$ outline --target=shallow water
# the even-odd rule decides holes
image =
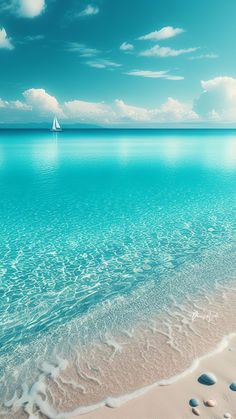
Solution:
[[[26,394],[37,380],[41,370],[45,373],[45,362],[54,360],[54,366],[72,361],[74,348],[81,347],[81,355],[92,345],[104,345],[117,353],[121,352],[121,345],[116,343],[116,337],[124,332],[130,337],[134,329],[162,318],[177,304],[184,304],[235,280],[236,169],[236,130],[132,130],[66,131],[57,135],[43,131],[0,131],[0,314],[1,318],[0,341],[0,392],[3,404],[14,397],[20,399],[24,385]],[[118,394],[130,389],[122,386],[122,376],[114,393]],[[27,415],[40,415],[32,405]],[[101,349],[102,357],[112,355]],[[65,411],[65,407],[57,405],[57,411]],[[76,408],[72,401],[66,409]],[[97,360],[92,369],[100,368]],[[153,375],[148,376],[147,383],[154,379]],[[83,378],[85,388],[89,378]],[[102,393],[98,390],[97,401]],[[184,350],[181,355],[184,360]]]

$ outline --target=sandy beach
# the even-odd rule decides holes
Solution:
[[[199,411],[200,417],[207,419],[236,418],[236,392],[232,391],[229,387],[236,377],[236,366],[235,362],[236,352],[236,337],[232,335],[226,339],[216,348],[214,353],[207,355],[200,360],[194,371],[187,373],[174,383],[166,386],[153,387],[148,390],[143,390],[144,393],[128,401],[120,399],[121,406],[114,408],[104,407],[93,412],[82,416],[88,419],[189,419],[198,416],[197,411]],[[217,380],[216,384],[210,386],[201,384],[198,381],[199,376],[204,373],[212,372]],[[199,402],[196,413],[193,412],[189,402],[191,398],[196,398]],[[209,400],[215,401],[215,407],[210,407],[206,405]]]
[[[124,329],[123,334],[107,338],[104,342],[95,342],[89,347],[72,348],[70,362],[56,356],[48,362],[42,362],[39,374],[31,388],[25,390],[20,398],[14,397],[5,404],[3,417],[22,419],[27,417],[34,418],[35,412],[40,412],[40,416],[56,419],[69,419],[82,417],[93,419],[185,419],[197,416],[205,418],[218,419],[229,413],[228,419],[236,416],[236,382],[234,392],[229,387],[236,379],[236,338],[234,322],[235,314],[234,310],[236,294],[232,283],[230,288],[219,287],[218,292],[203,296],[201,300],[187,301],[185,305],[175,304],[172,311],[155,320],[151,319],[149,323],[127,334]],[[214,375],[213,385],[207,385],[197,382],[200,375],[209,373]],[[195,413],[189,403],[190,399],[197,399]],[[209,407],[205,404],[210,400],[214,406]]]

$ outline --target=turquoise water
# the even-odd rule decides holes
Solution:
[[[173,296],[183,302],[187,294],[195,295],[204,288],[212,289],[217,281],[226,281],[231,278],[235,269],[236,179],[236,130],[133,130],[65,131],[57,135],[44,131],[0,131],[0,328],[0,360],[2,393],[6,399],[9,395],[6,389],[12,387],[12,371],[26,359],[35,358],[35,347],[43,354],[57,342],[76,342],[78,338],[85,343],[101,332],[113,331],[121,325],[163,311]],[[229,261],[214,272],[214,265],[220,255],[226,254]],[[203,267],[199,276],[194,273],[200,263]],[[104,315],[102,310],[109,305],[109,316]],[[204,272],[204,260],[211,262]]]

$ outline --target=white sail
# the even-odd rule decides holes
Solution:
[[[61,128],[59,123],[57,119],[57,117],[54,117],[52,126],[51,130],[54,131],[61,131]]]
[[[55,125],[57,130],[61,130],[60,124],[59,123],[56,117],[55,119]]]
[[[54,117],[52,126],[51,130],[54,131],[56,130],[56,126],[55,121],[56,118]]]

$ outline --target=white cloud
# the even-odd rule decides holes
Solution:
[[[236,78],[225,76],[221,76],[205,81],[201,81],[201,85],[204,90],[200,97],[196,100],[194,105],[194,109],[203,119],[214,120],[218,120],[223,122],[232,121],[236,121]]]
[[[8,101],[2,100],[0,97],[0,108],[14,109],[19,110],[27,111],[32,109],[31,106],[27,105],[27,104],[22,102],[18,100],[12,101]]]
[[[5,101],[0,98],[0,108],[4,108],[5,106]]]
[[[192,110],[191,105],[179,102],[179,101],[169,97],[166,102],[158,108],[147,108],[126,104],[122,99],[117,99],[110,105],[103,102],[89,102],[78,100],[69,101],[64,104],[64,113],[68,119],[86,122],[104,124],[115,124],[132,122],[143,123],[155,123],[174,122],[193,121],[198,118],[196,113]]]
[[[25,37],[24,40],[27,42],[39,41],[44,39],[45,37],[44,35],[40,34],[39,35],[35,35],[31,36],[30,35]]]
[[[26,90],[23,94],[27,104],[32,107],[33,110],[38,111],[39,114],[44,115],[51,114],[55,114],[59,116],[63,116],[63,113],[58,101],[57,100],[54,96],[49,95],[44,89],[38,89],[33,88]]]
[[[60,104],[56,98],[50,95],[43,89],[28,89],[23,94],[25,101],[7,101],[0,98],[0,107],[5,116],[7,111],[7,118],[21,111],[32,111],[31,118],[51,118],[52,114],[56,114],[60,117],[66,118],[69,121],[96,123],[101,125],[138,124],[150,125],[152,126],[160,124],[192,122],[219,123],[227,122],[231,123],[236,121],[236,78],[225,76],[220,76],[212,79],[200,82],[203,90],[199,97],[194,101],[194,105],[180,101],[171,97],[159,106],[150,108],[131,104],[127,104],[123,99],[116,99],[113,103],[95,102],[89,102],[78,99],[65,102]],[[156,72],[155,77],[169,76],[166,71]],[[141,72],[140,76],[145,77],[152,77],[154,74],[144,75]]]
[[[8,102],[9,103],[9,107],[12,109],[16,109],[26,111],[32,110],[32,107],[31,106],[26,104],[21,101],[17,100]]]
[[[152,47],[144,51],[143,51],[139,54],[140,56],[155,57],[175,57],[180,55],[187,54],[193,52],[195,52],[198,48],[198,47],[183,49],[173,49],[169,47],[161,47],[158,45],[156,45]]]
[[[82,57],[88,58],[96,56],[100,53],[100,51],[94,48],[90,48],[88,47],[84,44],[73,42],[69,42],[71,43],[67,43],[66,48],[67,51],[72,52],[77,52]]]
[[[69,118],[79,119],[79,121],[95,122],[100,122],[107,123],[113,119],[114,115],[112,110],[110,106],[102,102],[90,102],[78,100],[72,100],[74,101],[69,101],[64,104],[66,116]]]
[[[124,42],[120,45],[120,50],[125,51],[132,51],[134,49],[134,45],[130,43]]]
[[[118,115],[122,118],[123,118],[134,121],[149,121],[151,117],[149,111],[145,108],[134,106],[128,105],[122,100],[118,99],[114,101],[118,111]]]
[[[17,12],[21,17],[32,18],[39,16],[45,9],[46,3],[45,5],[45,0],[18,0],[14,2],[17,6]]]
[[[181,80],[185,79],[184,78],[183,76],[177,76],[171,75],[170,76],[169,71],[160,71],[142,70],[133,70],[125,73],[126,74],[131,76],[135,76],[147,78],[159,78],[176,81]]]
[[[1,28],[3,29],[0,29],[0,49],[4,49],[13,50],[14,48],[13,44],[12,44],[11,40],[7,35],[5,28]]]
[[[192,110],[192,106],[188,104],[179,101],[170,97],[168,99],[160,108],[153,111],[153,116],[157,117],[159,121],[163,122],[170,121],[176,121],[180,122],[185,121],[193,121],[198,119],[198,117],[197,113]]]
[[[180,28],[174,28],[171,26],[167,26],[157,31],[152,32],[138,38],[138,40],[155,40],[153,41],[168,39],[177,36],[177,35],[182,33],[185,32],[184,29]]]
[[[1,11],[6,12],[10,12],[14,14],[19,17],[33,18],[40,15],[45,9],[46,5],[45,0],[1,0],[0,12]]]
[[[58,100],[53,96],[49,95],[44,89],[36,89],[32,88],[25,91],[23,94],[25,103],[18,100],[12,101],[7,101],[0,99],[0,109],[7,109],[7,117],[16,117],[20,111],[30,111],[31,115],[30,119],[49,118],[55,114],[61,118],[65,118],[69,121],[78,122],[94,123],[102,125],[115,125],[133,123],[139,123],[156,124],[160,123],[192,121],[197,120],[197,114],[192,110],[191,105],[179,102],[177,99],[170,98],[163,104],[159,107],[155,108],[148,108],[127,104],[123,99],[116,99],[113,103],[109,104],[102,102],[91,102],[80,100],[73,100],[59,104]],[[9,113],[11,109],[13,113]]]
[[[209,59],[215,59],[219,58],[219,55],[214,53],[207,53],[209,54],[204,54],[196,56],[189,57],[189,60],[194,60]]]
[[[116,68],[121,67],[121,64],[119,64],[115,62],[109,60],[103,59],[96,59],[98,60],[88,61],[85,63],[91,67],[102,69],[107,68]]]
[[[80,57],[85,58],[92,58],[92,59],[85,62],[88,66],[100,69],[108,68],[112,69],[113,68],[121,67],[121,64],[115,62],[108,59],[104,59],[99,57],[99,54],[101,57],[102,51],[99,50],[94,48],[91,48],[84,44],[74,42],[70,42],[66,44],[66,50],[70,52],[74,52],[79,54]]]
[[[78,15],[80,17],[84,17],[88,16],[97,15],[99,12],[99,8],[97,6],[89,5],[91,4],[87,5],[85,9],[81,11]]]
[[[166,79],[169,80],[173,81],[177,81],[184,80],[184,77],[182,76],[171,75],[167,75]]]
[[[113,104],[107,104],[103,102],[90,102],[78,100],[69,101],[64,104],[64,113],[68,119],[76,120],[86,122],[104,124],[118,124],[124,122],[155,123],[172,122],[193,121],[197,119],[196,113],[191,109],[191,105],[182,103],[172,98],[168,98],[166,102],[158,108],[150,109],[133,105],[129,105],[120,99],[116,99]]]
[[[158,108],[150,109],[135,106],[127,105],[124,101],[120,100],[116,100],[115,102],[118,112],[119,119],[122,118],[126,120],[157,123],[174,122],[193,121],[198,119],[198,115],[192,110],[191,105],[183,103],[173,98],[169,97],[167,101]]]

